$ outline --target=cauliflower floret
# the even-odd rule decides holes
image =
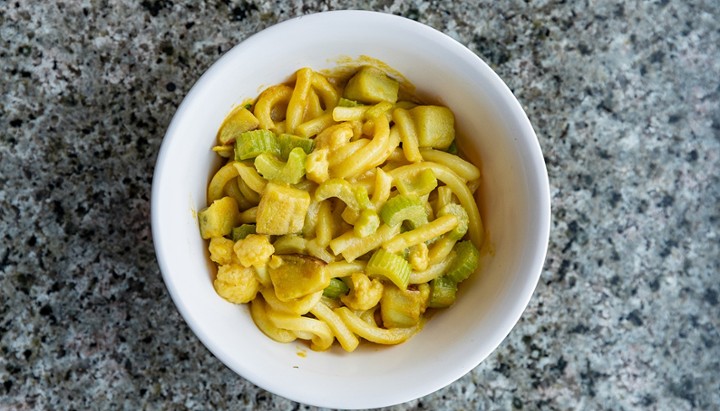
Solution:
[[[232,262],[233,257],[234,253],[233,247],[234,243],[232,240],[222,237],[213,237],[210,241],[208,249],[209,249],[210,255],[211,260],[215,262],[220,265],[228,264]]]
[[[317,149],[307,155],[305,163],[306,173],[306,177],[313,182],[320,184],[329,178],[329,172],[328,149],[324,148],[322,149]]]
[[[243,267],[260,266],[264,266],[269,260],[271,256],[275,251],[273,246],[270,242],[267,235],[250,234],[243,239],[237,241],[234,245],[234,251],[238,260]]]
[[[376,279],[371,280],[368,276],[362,273],[354,273],[351,277],[350,291],[348,295],[341,296],[341,300],[345,305],[354,310],[367,310],[377,305],[383,294],[383,286],[381,282]]]
[[[221,265],[218,270],[214,285],[216,292],[223,298],[230,302],[238,304],[246,303],[254,299],[259,290],[260,286],[253,269],[236,264],[229,264],[225,265]]]
[[[418,271],[423,271],[427,269],[429,261],[429,251],[427,245],[423,242],[411,247],[409,251],[409,261],[413,270]]]

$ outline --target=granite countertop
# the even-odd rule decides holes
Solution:
[[[485,1],[482,5],[448,1],[223,1],[121,0],[110,2],[5,2],[0,10],[0,102],[0,290],[0,409],[309,409],[256,387],[223,366],[194,336],[172,304],[157,267],[149,225],[149,195],[154,164],[163,134],[184,94],[217,57],[253,33],[294,16],[328,9],[364,8],[402,15],[426,23],[457,39],[486,60],[508,84],[527,111],[543,149],[551,182],[552,232],[547,259],[538,287],[523,317],[499,348],[471,372],[443,390],[392,409],[720,409],[720,3],[711,1],[566,2],[562,1]]]

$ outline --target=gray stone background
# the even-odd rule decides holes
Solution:
[[[720,409],[720,1],[485,1],[481,3],[441,1],[223,1],[120,0],[114,1],[0,1],[0,228],[0,409],[310,409],[255,387],[223,366],[191,333],[169,299],[156,264],[149,225],[149,191],[158,148],[176,107],[197,78],[222,54],[253,33],[294,16],[331,9],[362,8],[397,14],[423,22],[458,40],[487,61],[509,85],[526,110],[543,148],[551,184],[553,222],[548,255],[539,285],[523,317],[497,351],[463,378],[436,393],[391,409],[665,409],[669,410]]]

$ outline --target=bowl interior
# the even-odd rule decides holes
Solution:
[[[391,405],[426,395],[460,378],[491,353],[510,331],[524,309],[536,285],[546,251],[549,223],[549,200],[547,176],[537,140],[522,109],[502,81],[479,58],[454,40],[426,26],[396,16],[367,12],[347,11],[305,16],[279,24],[252,37],[228,52],[197,82],[176,113],[163,142],[153,182],[152,219],[155,246],[164,280],[178,309],[202,342],[226,365],[258,386],[293,400],[313,405],[338,408],[364,408]],[[299,68],[306,66],[319,70],[332,68],[343,58],[355,59],[365,55],[381,60],[404,75],[422,93],[434,96],[453,110],[462,136],[461,147],[481,168],[484,177],[479,200],[493,253],[484,254],[482,271],[463,284],[456,305],[434,316],[421,333],[400,346],[382,347],[366,344],[350,355],[337,348],[318,354],[301,343],[279,344],[268,339],[255,326],[246,307],[229,304],[216,295],[211,284],[213,270],[207,257],[206,244],[200,237],[195,213],[206,206],[205,190],[218,161],[211,149],[219,125],[233,106],[259,93],[264,87],[284,81]]]

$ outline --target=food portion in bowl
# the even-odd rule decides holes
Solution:
[[[210,259],[218,265],[214,286],[219,296],[234,304],[249,304],[253,321],[266,335],[280,343],[308,339],[313,350],[327,350],[336,340],[345,351],[354,351],[361,339],[380,344],[399,344],[420,331],[430,312],[454,304],[458,285],[477,270],[484,229],[473,194],[479,185],[480,171],[458,153],[453,112],[447,107],[425,103],[378,66],[365,65],[346,75],[323,74],[306,67],[298,70],[288,83],[273,85],[228,113],[217,134],[217,145],[212,149],[225,160],[208,185],[208,207],[198,213],[201,236],[209,241]]]

